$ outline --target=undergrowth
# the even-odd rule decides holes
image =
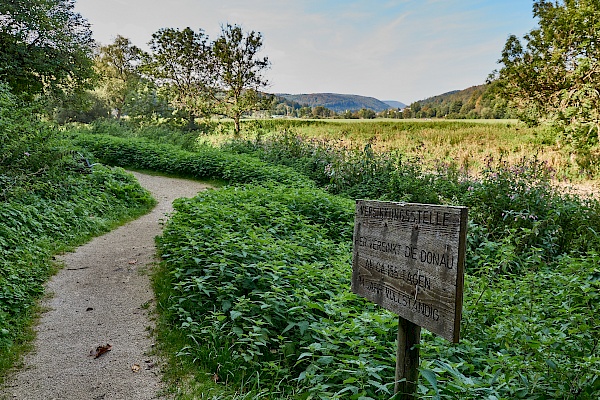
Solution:
[[[169,280],[161,307],[178,329],[188,337],[187,344],[179,350],[179,357],[194,361],[210,373],[215,380],[254,398],[392,398],[394,369],[396,317],[353,295],[350,290],[352,203],[336,200],[322,192],[271,186],[224,189],[177,202],[177,215],[169,223],[160,244],[164,262],[162,267]],[[430,380],[422,379],[418,391],[423,397],[456,398],[529,398],[593,398],[599,390],[598,325],[599,256],[595,253],[586,257],[565,255],[550,264],[539,259],[519,260],[522,270],[513,274],[479,274],[466,278],[462,343],[453,346],[427,332],[423,336],[421,370]]]

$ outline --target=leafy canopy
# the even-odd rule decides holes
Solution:
[[[515,35],[509,36],[499,61],[502,66],[496,76],[504,93],[518,108],[520,118],[530,124],[536,124],[546,120],[563,130],[566,140],[577,147],[585,147],[595,142],[600,136],[600,41],[600,0],[536,0],[533,6],[533,14],[538,20],[538,27],[530,31],[524,38],[524,45]]]
[[[240,119],[247,112],[265,108],[268,99],[260,92],[268,83],[262,74],[270,64],[267,57],[260,58],[258,54],[262,46],[262,35],[256,31],[244,32],[240,26],[228,24],[222,28],[220,36],[213,42],[209,42],[208,36],[201,30],[197,32],[188,27],[183,30],[171,28],[164,28],[153,34],[150,44],[151,53],[145,55],[142,70],[147,77],[169,94],[173,107],[188,114],[190,128],[194,126],[194,117],[213,114],[229,117],[234,120],[236,133],[240,132]]]
[[[265,69],[269,68],[270,64],[267,57],[260,58],[258,54],[262,46],[262,36],[260,32],[250,31],[245,34],[240,26],[228,24],[222,28],[221,34],[213,44],[212,48],[216,70],[214,88],[216,95],[213,97],[217,106],[217,113],[233,118],[235,125],[235,134],[240,132],[240,118],[244,113],[263,108],[264,104],[259,91],[266,87],[268,82],[262,75]]]
[[[0,3],[0,80],[6,81],[15,93],[33,95],[44,92],[60,93],[83,86],[92,74],[92,51],[93,41],[89,24],[80,14],[74,12],[75,0],[5,0]]]
[[[124,107],[128,99],[135,91],[140,79],[140,74],[138,70],[142,55],[142,51],[131,43],[130,39],[118,35],[113,43],[105,46],[100,47],[99,54],[96,58],[94,63],[96,70],[101,78],[101,85],[100,89],[102,96],[112,108],[116,110],[116,118],[120,119]]]
[[[211,74],[210,55],[210,47],[207,43],[209,38],[201,29],[197,32],[188,27],[183,30],[172,28],[164,28],[153,34],[150,43],[151,53],[145,55],[142,68],[144,73],[160,87],[169,93],[174,107],[188,113],[190,125],[193,126],[195,116],[205,114],[205,104],[204,100]]]

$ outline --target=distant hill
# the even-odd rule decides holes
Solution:
[[[513,111],[508,107],[507,101],[499,96],[495,90],[494,84],[481,85],[473,86],[463,90],[456,90],[422,100],[411,104],[408,116],[418,118],[468,118],[472,119],[481,118],[513,118]]]
[[[377,99],[370,97],[355,95],[328,93],[315,93],[311,94],[276,94],[294,102],[311,107],[322,106],[338,113],[342,113],[346,111],[356,111],[364,108],[378,112],[386,110],[390,108],[395,108]]]
[[[391,108],[402,109],[406,108],[407,106],[407,105],[401,102],[393,100],[384,100],[382,101],[391,107]]]
[[[463,90],[455,90],[451,91],[422,100],[420,100],[420,104],[440,104],[446,102],[459,100],[463,102],[468,102],[473,96],[478,97],[482,95],[486,90],[486,85],[476,85]]]

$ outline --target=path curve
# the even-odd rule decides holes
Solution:
[[[192,197],[209,186],[199,182],[134,173],[140,184],[152,193],[158,204],[150,213],[92,241],[63,257],[65,267],[48,282],[46,290],[49,294],[41,306],[49,311],[44,312],[38,325],[34,351],[25,357],[24,368],[9,380],[0,397],[4,399],[51,400],[87,400],[133,400],[160,399],[163,388],[157,360],[150,354],[153,342],[150,332],[153,326],[146,307],[153,301],[153,294],[146,268],[154,261],[155,247],[154,238],[161,232],[161,222],[173,211],[172,203],[175,198]],[[96,358],[89,355],[98,346],[110,344],[113,349]]]

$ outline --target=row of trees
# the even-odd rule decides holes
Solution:
[[[375,118],[375,112],[371,110],[363,109],[359,111],[347,111],[344,113],[338,113],[324,106],[313,106],[301,105],[295,102],[291,102],[283,98],[275,98],[269,111],[271,115],[276,116],[299,118],[313,118],[317,119],[326,118]]]
[[[230,117],[234,120],[235,132],[239,134],[241,117],[246,113],[265,108],[270,98],[262,93],[268,83],[262,74],[270,65],[268,58],[257,56],[263,44],[261,34],[253,31],[245,33],[240,26],[228,24],[222,28],[221,35],[213,42],[209,42],[208,36],[201,30],[166,28],[154,33],[149,44],[151,51],[147,53],[134,46],[129,39],[118,36],[112,44],[101,47],[95,63],[96,70],[101,78],[98,91],[115,112],[118,119],[126,109],[137,115],[162,115],[166,110],[186,116],[188,127],[193,129],[197,117],[216,115]]]
[[[102,116],[113,110],[118,119],[125,113],[142,118],[154,115],[182,117],[193,127],[196,116],[221,115],[233,118],[239,133],[241,115],[272,106],[271,98],[263,93],[268,83],[263,74],[270,65],[268,58],[258,56],[262,45],[261,33],[245,32],[238,25],[225,25],[217,39],[211,42],[203,30],[165,28],[155,33],[150,42],[150,52],[143,52],[126,38],[117,37],[115,42],[96,51],[88,22],[74,11],[74,0],[13,0],[0,2],[0,80],[8,84],[8,89],[22,100],[44,99],[48,107],[72,111],[65,118],[84,111]],[[579,147],[594,146],[600,138],[600,0],[533,0],[533,11],[539,25],[521,39],[510,35],[499,61],[501,68],[489,77],[492,85],[502,97],[484,95],[445,102],[425,101],[413,104],[408,110],[385,111],[385,117],[440,117],[445,116],[504,117],[514,108],[519,118],[532,125],[547,122],[558,128],[567,141]],[[332,117],[332,111],[322,108],[284,108],[286,116],[293,112],[297,116]],[[368,118],[373,116],[366,110],[346,116]]]
[[[324,106],[312,106],[301,105],[294,102],[290,105],[290,102],[282,98],[278,98],[274,97],[272,103],[269,113],[274,116],[297,118],[302,118],[325,119],[329,118],[350,119],[372,119],[378,117],[385,117],[384,113],[377,113],[370,109],[364,108],[352,111],[348,110],[342,113],[338,113]]]
[[[213,41],[201,30],[165,28],[152,35],[149,52],[144,52],[127,38],[118,36],[112,44],[96,48],[88,22],[74,10],[75,0],[16,0],[0,2],[0,81],[6,82],[14,94],[27,101],[43,98],[48,109],[60,109],[64,121],[87,113],[98,117],[112,111],[119,119],[125,112],[140,116],[156,115],[185,116],[191,128],[196,118],[209,115],[227,116],[234,119],[236,132],[239,132],[241,115],[265,107],[268,96],[262,94],[268,83],[263,74],[270,65],[268,58],[258,56],[262,46],[262,35],[256,31],[244,32],[240,26],[228,24],[222,27],[220,36]]]
[[[403,118],[436,118],[465,119],[495,119],[510,118],[514,117],[513,113],[508,104],[507,100],[498,93],[497,86],[494,82],[490,84],[475,86],[459,91],[450,92],[442,95],[432,97],[412,104],[407,109],[403,110]]]

